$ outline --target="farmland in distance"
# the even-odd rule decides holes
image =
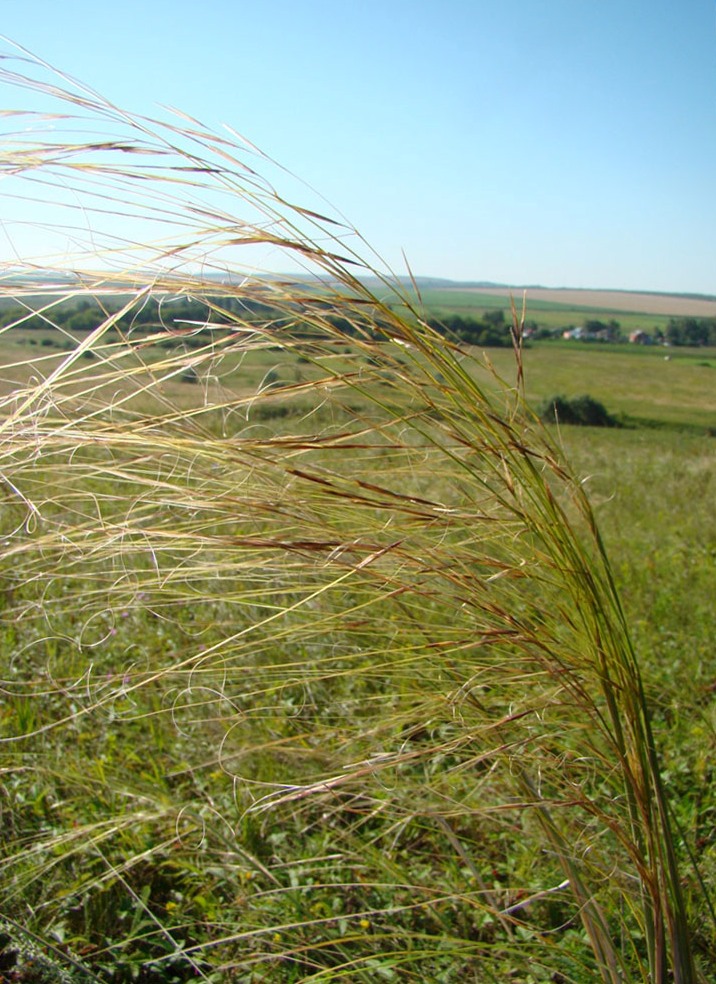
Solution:
[[[627,291],[560,289],[537,287],[479,287],[457,284],[455,286],[425,287],[421,292],[422,301],[426,308],[439,314],[453,313],[471,317],[479,317],[487,311],[503,308],[509,309],[511,296],[520,310],[525,296],[527,320],[536,322],[540,327],[559,328],[579,325],[589,318],[617,319],[624,331],[664,329],[670,317],[694,316],[699,317],[716,317],[716,298],[703,296]]]

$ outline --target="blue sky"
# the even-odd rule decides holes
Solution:
[[[114,5],[100,0],[2,0],[2,32],[130,111],[155,115],[162,104],[176,106],[215,128],[227,122],[323,195],[350,220],[398,273],[404,272],[403,249],[415,274],[509,283],[716,293],[716,7],[713,0],[433,0],[203,0],[128,0]],[[17,96],[3,92],[3,106],[17,103]]]

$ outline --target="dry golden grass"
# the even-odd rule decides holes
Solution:
[[[409,293],[361,256],[362,240],[350,227],[289,202],[258,174],[271,162],[191,120],[168,124],[131,116],[31,63],[0,78],[40,95],[56,115],[7,139],[1,162],[19,199],[44,174],[51,201],[78,212],[92,234],[75,245],[73,225],[65,227],[81,277],[64,291],[74,299],[124,289],[127,301],[0,404],[7,524],[0,561],[8,585],[4,629],[15,654],[9,690],[16,710],[1,746],[4,778],[20,791],[4,818],[3,889],[17,924],[32,919],[36,935],[53,933],[68,895],[88,939],[112,937],[113,954],[135,945],[146,960],[146,934],[163,942],[149,957],[164,967],[223,952],[228,962],[205,980],[422,980],[515,979],[692,984],[697,978],[684,888],[691,871],[679,854],[636,654],[587,494],[523,399],[521,329],[515,318],[515,372],[506,382],[429,327]],[[168,291],[202,299],[232,327],[199,349],[163,348],[119,321]],[[245,276],[216,284],[217,251],[258,245],[300,259],[322,290]],[[86,724],[90,742],[125,743],[98,803],[81,779],[68,791],[68,761]],[[268,354],[316,373],[309,378],[254,376],[254,392],[219,390],[224,372]],[[92,927],[98,896],[108,884],[146,920]],[[252,424],[252,414],[277,410],[277,384],[283,402],[309,404],[299,430]],[[263,887],[247,906],[232,873],[257,847]],[[233,885],[215,909],[185,904],[189,879]],[[182,891],[155,900],[140,880],[150,861]],[[175,779],[203,777],[208,769],[232,797],[221,804],[203,785],[191,793]],[[206,385],[206,402],[188,407],[171,390],[190,369],[200,380],[185,389],[190,400]],[[255,834],[297,832],[296,864],[285,863],[285,847]],[[138,218],[136,237],[117,237],[129,198]],[[272,314],[258,323],[245,313],[270,290]],[[133,755],[145,767],[136,793],[124,794]],[[53,784],[47,816],[33,786],[40,775]],[[364,275],[379,276],[392,305],[365,286]],[[193,848],[179,834],[190,819],[202,833]],[[504,868],[504,889],[484,861],[489,851]],[[136,617],[130,650],[112,643]],[[204,851],[213,840],[224,845],[217,870]],[[32,665],[21,630],[31,635],[41,666]],[[94,129],[109,122],[114,134],[98,142]],[[184,907],[183,921],[172,936],[172,912]],[[347,912],[323,907],[322,890]],[[370,858],[374,874],[355,870]]]

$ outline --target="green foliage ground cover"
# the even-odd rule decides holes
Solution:
[[[712,507],[716,478],[716,449],[711,438],[670,431],[563,430],[564,447],[587,482],[613,563],[632,629],[655,722],[655,734],[665,765],[667,785],[674,797],[673,806],[688,848],[701,858],[712,879],[716,857],[713,759],[716,736],[716,684],[714,595],[716,591],[716,514]]]

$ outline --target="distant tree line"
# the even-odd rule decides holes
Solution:
[[[456,315],[448,315],[439,320],[430,320],[429,325],[440,333],[448,333],[463,343],[485,347],[508,347],[512,346],[512,340],[510,327],[506,321],[504,311],[500,310],[487,311],[480,320]]]
[[[219,310],[212,309],[211,304],[188,298],[152,299],[118,319],[117,326],[124,330],[158,331],[164,328],[168,331],[196,328],[208,323],[212,325],[232,325],[232,314],[245,318],[264,317],[278,314],[272,308],[256,301],[223,297],[215,302]],[[108,316],[119,311],[123,303],[114,299],[103,304],[95,300],[84,299],[47,308],[46,314],[33,313],[26,307],[15,304],[5,305],[0,312],[0,328],[20,321],[23,328],[34,329],[45,329],[57,326],[72,332],[87,332],[93,330]]]
[[[676,346],[716,346],[716,318],[679,317],[670,319],[665,332],[666,341],[670,344]]]
[[[295,317],[254,300],[222,297],[216,300],[216,311],[208,303],[189,298],[150,299],[144,304],[119,318],[116,324],[121,331],[161,332],[200,333],[202,325],[213,327],[235,324],[234,317],[241,320],[270,322],[278,329],[290,322],[294,331],[299,330],[301,311],[297,308]],[[71,333],[80,333],[92,331],[110,314],[118,312],[123,302],[119,300],[108,300],[101,304],[96,300],[84,299],[48,308],[45,314],[34,313],[17,304],[5,304],[0,309],[0,328],[18,322],[26,329],[47,329],[57,326]],[[429,321],[431,327],[466,344],[488,347],[507,347],[512,344],[510,330],[503,310],[487,311],[481,319],[452,315]],[[327,301],[324,316],[338,331],[347,336],[363,333],[381,335],[381,323],[369,320],[363,324],[332,314],[333,306]],[[390,326],[386,325],[383,330],[390,335]],[[194,342],[201,344],[198,336]],[[315,304],[320,309],[320,301]]]
[[[291,322],[295,331],[300,321],[300,309],[296,310],[295,318],[259,301],[240,298],[223,297],[216,299],[216,311],[207,302],[182,298],[149,299],[144,305],[121,317],[117,324],[122,331],[175,332],[199,331],[202,325],[230,327],[234,322],[233,318],[269,322],[278,328]],[[91,331],[110,313],[116,312],[121,307],[122,300],[108,300],[102,305],[97,301],[84,299],[49,308],[44,316],[17,304],[5,302],[0,308],[0,329],[21,320],[25,329],[48,329],[56,325],[72,333]],[[463,343],[483,347],[508,347],[512,344],[510,326],[502,309],[486,311],[480,319],[453,314],[428,321],[432,328]],[[679,317],[670,319],[663,335],[664,341],[675,346],[716,346],[716,318]],[[594,319],[585,322],[583,338],[615,341],[620,339],[620,324],[614,320],[604,322]],[[355,323],[330,314],[331,306],[326,303],[326,317],[340,331],[349,337],[361,329]],[[527,333],[536,338],[555,334],[545,329],[537,331],[535,326]],[[380,324],[369,322],[361,328],[369,333],[380,332]]]

